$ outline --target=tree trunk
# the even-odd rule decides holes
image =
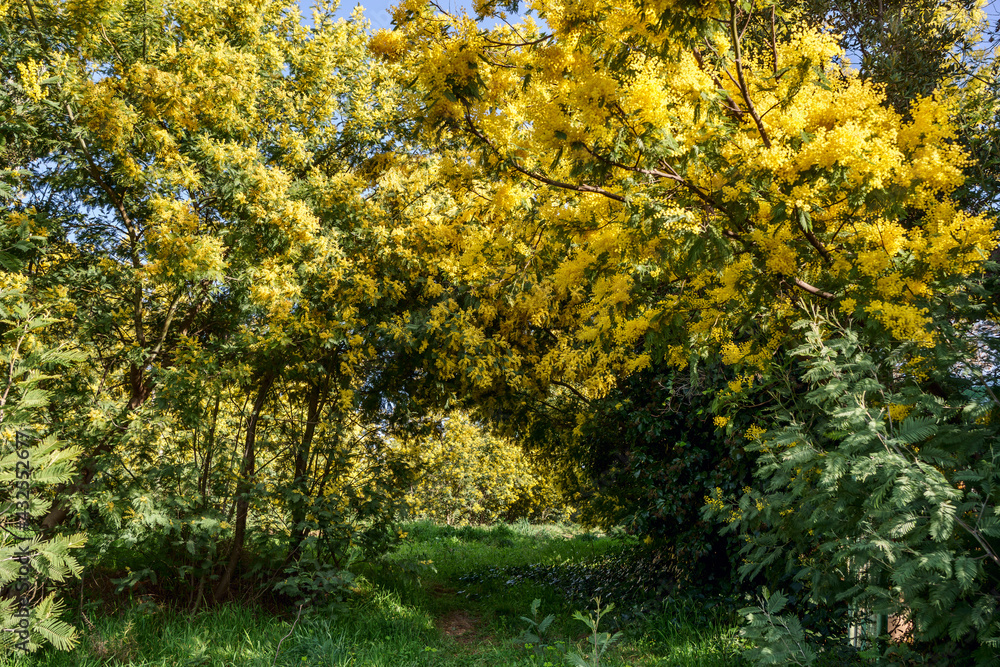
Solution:
[[[208,486],[208,482],[210,474],[210,467],[215,448],[217,427],[221,397],[217,394],[213,411],[212,422],[204,447],[203,464],[199,480],[199,493],[201,494],[203,507],[207,506]]]
[[[286,564],[299,557],[301,546],[307,534],[305,527],[301,526],[305,519],[307,512],[307,502],[309,491],[306,481],[311,445],[319,418],[322,390],[318,382],[312,386],[308,397],[307,420],[303,436],[295,453],[293,491],[298,493],[302,496],[299,501],[293,504],[291,513],[292,525],[289,550],[285,560]]]
[[[244,456],[242,461],[240,478],[236,490],[236,514],[233,544],[225,569],[214,593],[215,600],[220,601],[227,596],[232,576],[242,554],[246,533],[246,527],[250,498],[250,491],[255,473],[255,444],[258,420],[268,393],[275,380],[275,372],[268,371],[261,380],[247,425]]]

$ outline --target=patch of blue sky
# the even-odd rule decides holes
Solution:
[[[399,0],[367,0],[360,2],[353,0],[343,0],[335,13],[336,18],[349,19],[356,6],[362,6],[365,18],[369,21],[372,32],[382,29],[389,30],[393,29],[391,16],[393,7],[399,4]],[[471,14],[471,1],[465,2],[458,0],[439,0],[438,5],[445,11],[455,14],[459,14],[464,10]],[[312,25],[312,9],[314,5],[313,0],[297,0],[305,22]],[[520,5],[520,12],[512,21],[519,21],[519,17],[523,17],[527,8],[527,3],[523,1]],[[483,21],[483,26],[487,28],[495,27],[497,20]]]

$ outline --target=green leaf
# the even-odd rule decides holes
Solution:
[[[563,148],[564,147],[560,146],[556,153],[555,157],[551,163],[549,168],[550,170],[555,169],[558,165],[560,161],[563,154]]]
[[[805,232],[810,233],[813,231],[811,217],[808,211],[807,211],[802,208],[797,208],[796,210],[798,218],[798,222],[800,226]]]
[[[50,392],[45,391],[38,389],[30,389],[21,396],[18,406],[22,409],[26,409],[43,407],[47,405],[49,401]]]
[[[595,628],[594,620],[590,616],[585,616],[579,611],[574,611],[573,618],[585,624],[592,632]]]
[[[538,625],[538,632],[541,634],[545,633],[551,624],[555,619],[555,616],[552,614],[548,614]]]

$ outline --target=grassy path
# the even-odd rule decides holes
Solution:
[[[84,632],[83,645],[72,653],[47,652],[35,657],[2,663],[51,667],[105,665],[255,667],[275,664],[276,649],[284,636],[276,665],[310,667],[551,667],[567,665],[566,650],[577,650],[589,656],[584,624],[572,618],[573,611],[593,609],[592,596],[617,603],[617,610],[602,621],[602,630],[624,630],[622,638],[601,660],[603,667],[704,666],[735,665],[737,648],[730,616],[710,600],[672,600],[639,614],[635,603],[652,584],[651,574],[621,554],[622,542],[561,526],[504,526],[457,529],[416,522],[408,526],[409,535],[402,548],[381,564],[359,566],[354,596],[341,608],[305,613],[297,622],[233,604],[191,615],[174,613],[148,603],[111,616],[94,613]],[[529,641],[521,634],[531,626],[520,617],[531,617],[530,608],[534,599],[540,600],[537,621],[552,613],[555,618],[537,640]]]

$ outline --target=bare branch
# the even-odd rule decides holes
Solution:
[[[793,280],[796,286],[813,295],[829,300],[836,300],[836,295],[824,291],[798,278],[796,276]]]

